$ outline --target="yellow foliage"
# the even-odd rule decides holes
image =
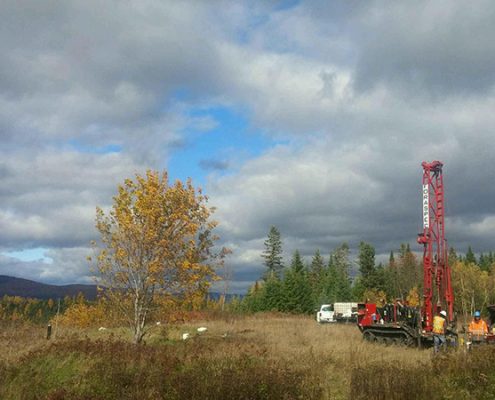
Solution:
[[[381,290],[371,289],[367,289],[363,294],[363,298],[367,300],[365,302],[376,303],[378,307],[383,307],[387,302],[387,297],[385,292]]]
[[[406,299],[410,307],[416,307],[420,306],[420,295],[417,287],[416,286],[411,289],[410,290],[408,294]]]
[[[89,305],[82,303],[74,303],[58,318],[58,322],[62,325],[80,328],[94,327],[104,325],[108,325],[108,316],[104,306],[101,302],[93,305]]]
[[[464,314],[466,316],[471,314],[477,309],[483,310],[485,306],[493,301],[493,294],[495,290],[495,277],[494,275],[482,270],[475,264],[458,261],[452,266],[452,283],[455,294],[455,304],[457,312]]]
[[[212,249],[217,238],[212,232],[217,223],[209,219],[214,209],[207,207],[207,199],[199,189],[194,188],[190,179],[185,183],[177,181],[171,186],[166,173],[161,174],[155,171],[147,171],[145,176],[137,175],[135,180],[127,179],[118,188],[118,194],[114,197],[112,209],[107,213],[97,207],[96,226],[100,233],[102,246],[97,252],[95,270],[99,272],[99,284],[106,288],[103,293],[133,328],[136,342],[141,341],[149,316],[158,306],[161,298],[176,297],[175,301],[187,304],[194,309],[201,306],[211,281],[216,278],[215,268],[222,265],[224,255],[228,253],[223,249],[216,254]]]

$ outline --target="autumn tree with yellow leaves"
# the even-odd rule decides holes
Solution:
[[[194,188],[190,179],[185,184],[180,181],[170,184],[166,172],[147,171],[146,176],[136,175],[135,180],[127,179],[118,188],[118,193],[113,199],[113,206],[107,213],[98,206],[96,216],[96,226],[101,236],[100,243],[94,243],[96,251],[95,261],[98,283],[103,288],[103,294],[127,322],[133,332],[135,343],[140,343],[147,332],[150,317],[159,303],[166,301],[194,301],[206,293],[212,280],[216,277],[215,270],[223,261],[226,249],[215,250],[215,243],[218,237],[212,232],[218,223],[210,219],[214,209],[207,206],[208,198],[198,189]]]
[[[487,271],[480,269],[478,265],[468,262],[456,261],[452,266],[452,281],[455,297],[455,307],[457,312],[467,317],[473,314],[476,309],[484,310],[487,305],[492,303],[495,299],[495,270]]]

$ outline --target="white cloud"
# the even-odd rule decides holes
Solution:
[[[189,115],[190,109],[220,104],[245,111],[251,128],[286,142],[239,166],[237,173],[226,177],[211,175],[208,192],[218,211],[223,237],[236,251],[231,259],[242,286],[262,270],[258,256],[269,225],[276,224],[285,236],[287,253],[299,247],[307,256],[317,247],[326,252],[343,241],[371,240],[383,254],[403,241],[413,241],[420,222],[417,198],[422,160],[440,159],[445,161],[449,239],[461,247],[475,240],[481,250],[490,249],[494,239],[490,232],[494,198],[492,158],[495,117],[493,32],[495,7],[485,0],[472,3],[430,2],[388,4],[381,1],[340,3],[321,1],[300,3],[290,8],[276,11],[276,2],[223,2],[213,5],[206,2],[165,2],[148,0],[140,2],[101,3],[90,1],[55,3],[5,1],[0,7],[1,14],[8,16],[0,28],[0,214],[0,244],[2,251],[47,246],[55,259],[52,267],[37,262],[22,264],[28,275],[61,281],[64,269],[71,280],[87,279],[87,267],[78,259],[95,233],[93,226],[95,205],[108,205],[119,181],[149,167],[162,168],[178,146],[188,146],[182,134],[186,130],[206,132],[218,126],[213,117]],[[106,146],[116,146],[121,151],[105,154]],[[4,259],[2,265],[14,266],[17,261]],[[225,159],[236,161],[236,155],[226,155]]]

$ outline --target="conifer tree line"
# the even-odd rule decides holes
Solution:
[[[295,250],[288,264],[284,262],[282,237],[278,229],[272,226],[264,243],[262,258],[265,270],[262,276],[250,289],[240,305],[241,309],[251,312],[266,311],[276,311],[296,313],[311,313],[321,305],[338,302],[360,302],[365,301],[383,303],[399,299],[406,301],[413,306],[419,306],[421,302],[422,284],[423,279],[422,260],[413,252],[408,244],[401,244],[399,250],[391,251],[387,263],[377,263],[375,257],[375,249],[372,244],[361,241],[356,259],[351,259],[349,244],[343,243],[325,255],[317,248],[310,260],[304,261],[299,251]],[[476,308],[483,308],[488,304],[495,303],[495,254],[491,252],[476,257],[470,246],[464,256],[458,255],[452,247],[449,252],[449,264],[452,269],[452,279],[456,301],[456,311],[463,314],[469,314]]]

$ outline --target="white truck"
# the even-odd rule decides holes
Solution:
[[[341,303],[325,304],[321,305],[320,309],[317,313],[316,319],[318,323],[332,322],[353,322],[357,321],[357,312],[358,304],[353,302],[339,302]]]
[[[331,323],[336,322],[334,319],[334,309],[333,304],[323,304],[317,312],[316,318],[318,323]]]

